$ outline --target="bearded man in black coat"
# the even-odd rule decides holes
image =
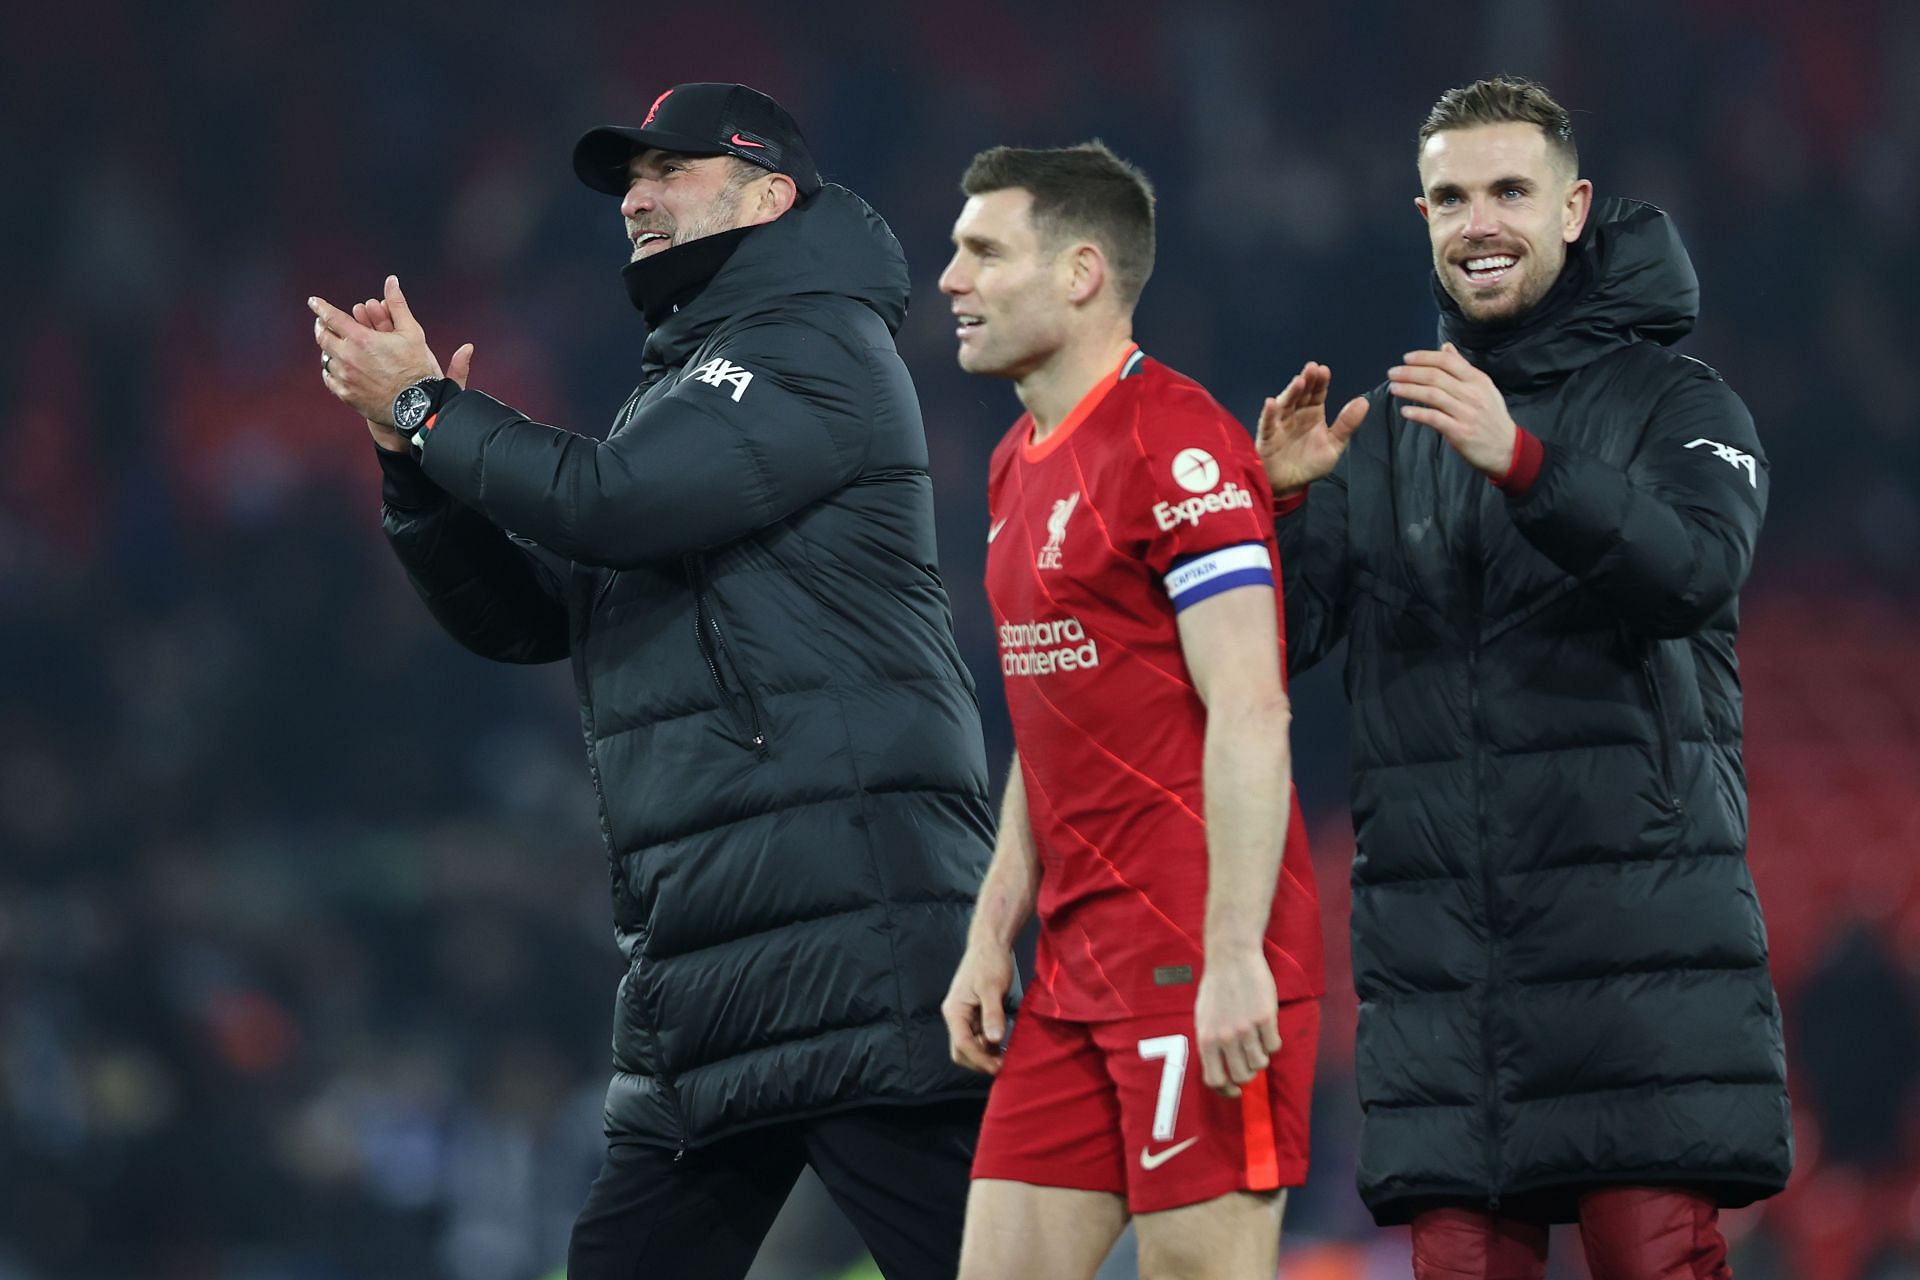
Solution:
[[[1769,492],[1768,464],[1746,407],[1712,368],[1669,350],[1697,318],[1698,282],[1668,216],[1643,202],[1596,199],[1580,171],[1568,114],[1537,84],[1500,78],[1447,92],[1419,132],[1420,211],[1431,236],[1441,343],[1390,368],[1387,382],[1326,419],[1329,370],[1311,362],[1263,410],[1260,444],[1277,499],[1291,670],[1302,671],[1348,640],[1345,680],[1353,721],[1353,952],[1360,1011],[1356,1064],[1363,1113],[1359,1190],[1381,1224],[1412,1222],[1415,1277],[1443,1280],[1536,1280],[1545,1273],[1549,1223],[1577,1220],[1596,1280],[1729,1276],[1716,1214],[1781,1190],[1792,1162],[1781,1025],[1759,904],[1745,859],[1747,811],[1736,662],[1737,594],[1748,573]]]
[[[802,1168],[811,1165],[860,1231],[888,1279],[952,1277],[985,1082],[951,1063],[940,1008],[993,841],[976,699],[954,641],[935,549],[927,452],[915,390],[893,343],[911,291],[904,253],[882,218],[848,189],[823,182],[796,122],[777,102],[743,85],[698,82],[661,93],[639,126],[590,130],[573,153],[576,176],[617,201],[631,251],[623,282],[649,325],[636,388],[604,441],[542,424],[467,385],[473,348],[456,350],[444,376],[396,281],[349,313],[310,298],[326,386],[367,420],[384,476],[383,528],[422,600],[454,638],[484,656],[514,663],[571,659],[608,857],[615,936],[629,964],[616,998],[605,1163],[571,1237],[569,1276],[721,1279],[743,1275]]]

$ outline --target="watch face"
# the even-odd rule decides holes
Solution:
[[[395,426],[406,434],[417,430],[425,420],[431,403],[431,397],[427,391],[418,385],[410,385],[401,391],[395,398],[393,409]]]

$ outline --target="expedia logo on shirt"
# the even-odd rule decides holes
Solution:
[[[1183,524],[1197,525],[1204,516],[1232,509],[1251,509],[1254,505],[1253,495],[1230,480],[1217,491],[1173,503],[1163,501],[1155,504],[1152,514],[1162,531],[1173,531]]]
[[[1088,636],[1078,618],[1070,617],[1063,619],[1001,624],[998,634],[1004,676],[1039,676],[1094,668],[1099,662],[1097,643]]]

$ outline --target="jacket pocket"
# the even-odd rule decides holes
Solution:
[[[1672,812],[1679,813],[1681,806],[1676,787],[1676,769],[1674,755],[1674,739],[1668,716],[1664,695],[1651,654],[1643,657],[1641,663],[1642,680],[1646,689],[1650,711],[1655,725],[1659,793],[1663,804]]]
[[[748,680],[738,661],[736,650],[728,644],[725,632],[708,592],[703,568],[695,558],[689,557],[687,563],[695,597],[694,623],[696,639],[714,685],[730,715],[739,740],[763,759],[769,755],[769,741],[761,714]]]

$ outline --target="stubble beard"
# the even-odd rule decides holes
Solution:
[[[1534,309],[1550,290],[1564,268],[1566,259],[1563,252],[1557,264],[1549,266],[1537,255],[1529,253],[1522,258],[1521,279],[1508,288],[1485,298],[1476,297],[1471,285],[1462,283],[1454,266],[1443,261],[1436,262],[1436,270],[1447,292],[1468,320],[1480,324],[1516,323]]]
[[[684,244],[733,229],[739,225],[741,194],[744,182],[725,187],[704,210],[684,224],[670,219],[663,226],[649,226],[642,230],[665,232],[668,237],[664,248],[656,250],[646,256],[656,257]],[[640,249],[636,246],[629,261],[641,261]]]
[[[734,229],[738,224],[738,193],[724,193],[696,218],[685,225],[684,230],[677,228],[670,234],[670,248]]]

